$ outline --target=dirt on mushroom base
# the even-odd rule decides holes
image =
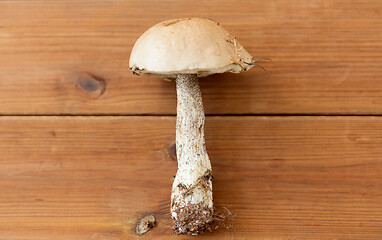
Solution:
[[[224,211],[216,211],[212,208],[203,204],[203,202],[196,204],[188,204],[182,205],[182,201],[173,201],[172,204],[173,213],[176,213],[173,215],[174,225],[174,231],[178,234],[197,235],[207,230],[212,231],[221,228],[231,229],[233,225],[233,221],[235,217],[226,207],[223,207]],[[178,188],[182,191],[181,199],[185,199],[188,195],[192,195],[194,189],[199,188],[203,188],[207,191],[213,191],[210,187],[212,179],[213,181],[212,171],[208,170],[204,175],[200,177],[194,185],[190,187],[186,187],[186,186],[182,184],[178,184]]]
[[[177,217],[174,221],[174,230],[176,234],[182,234],[197,235],[203,232],[209,228],[213,221],[213,210],[210,208],[205,206],[201,206],[201,204],[190,204],[183,207],[176,207],[175,213]]]
[[[212,176],[212,172],[213,171],[209,170],[195,182],[196,183],[189,187],[182,184],[178,184],[177,187],[181,193],[176,198],[172,199],[172,206],[171,206],[174,223],[174,231],[178,234],[182,234],[197,235],[205,231],[212,224],[213,220],[214,209],[209,206],[205,205],[203,201],[197,204],[192,204],[185,201],[186,197],[193,194],[194,189],[202,188],[206,191],[212,191],[211,186]]]
[[[186,208],[179,208],[179,215],[178,221],[174,221],[173,229],[176,234],[180,234],[197,235],[202,233],[206,231],[212,232],[213,231],[218,231],[221,229],[232,229],[236,215],[232,214],[230,210],[225,207],[221,208],[225,210],[214,211],[212,215],[212,219],[210,222],[206,223],[206,219],[209,219],[211,214],[210,209],[206,208],[202,208],[198,205],[190,205]],[[192,222],[203,222],[207,224],[200,225],[196,225],[190,224],[190,219],[192,219]],[[198,212],[205,211],[208,213],[206,215],[202,215]]]

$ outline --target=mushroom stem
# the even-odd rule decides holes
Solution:
[[[175,227],[175,232],[179,234],[189,234],[196,235],[206,230],[213,220],[213,214],[214,210],[213,206],[212,189],[212,175],[211,164],[206,149],[204,135],[204,126],[205,118],[201,93],[196,74],[180,74],[176,76],[177,100],[176,146],[178,165],[178,170],[172,187],[171,202],[171,212]]]

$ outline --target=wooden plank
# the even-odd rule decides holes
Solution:
[[[131,48],[140,34],[155,23],[170,18],[190,16],[212,18],[233,32],[253,56],[273,58],[273,63],[262,64],[272,73],[269,78],[259,68],[240,75],[226,74],[207,78],[201,82],[207,114],[241,114],[245,113],[262,114],[381,114],[382,84],[382,59],[382,21],[381,14],[382,2],[378,0],[358,1],[336,0],[309,1],[305,0],[277,1],[244,1],[222,0],[200,1],[141,0],[117,1],[79,1],[62,0],[58,1],[0,1],[0,114],[175,114],[175,88],[173,84],[154,79],[134,77],[128,70],[128,60]]]
[[[382,119],[377,117],[208,117],[206,121],[206,140],[214,171],[214,196],[217,210],[224,211],[224,206],[236,215],[232,229],[226,229],[196,237],[181,237],[170,233],[169,198],[172,179],[177,167],[174,149],[175,117],[0,117],[0,124],[0,235],[2,239],[216,239],[382,239]],[[155,213],[158,225],[141,238],[134,234],[134,227],[139,218],[147,213]]]

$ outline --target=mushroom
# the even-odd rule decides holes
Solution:
[[[196,235],[206,230],[213,221],[214,209],[212,191],[212,175],[211,164],[206,149],[204,134],[204,127],[205,117],[201,93],[198,82],[198,77],[204,77],[212,74],[228,72],[239,73],[249,70],[253,65],[257,65],[253,58],[239,43],[233,35],[217,23],[209,19],[193,18],[184,18],[168,20],[157,24],[142,34],[133,47],[129,61],[130,69],[134,74],[169,79],[175,79],[177,92],[176,146],[178,165],[178,170],[172,186],[171,199],[171,215],[174,221],[174,229],[177,234],[189,234]]]

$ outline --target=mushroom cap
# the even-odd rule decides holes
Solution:
[[[173,19],[162,22],[155,25],[142,34],[135,44],[131,53],[129,62],[130,70],[139,75],[144,75],[163,78],[175,78],[177,74],[197,74],[200,78],[211,74],[228,72],[237,73],[243,72],[248,70],[253,66],[254,60],[252,56],[247,52],[231,33],[224,29],[220,24],[208,19],[196,18],[184,18],[182,19]]]

